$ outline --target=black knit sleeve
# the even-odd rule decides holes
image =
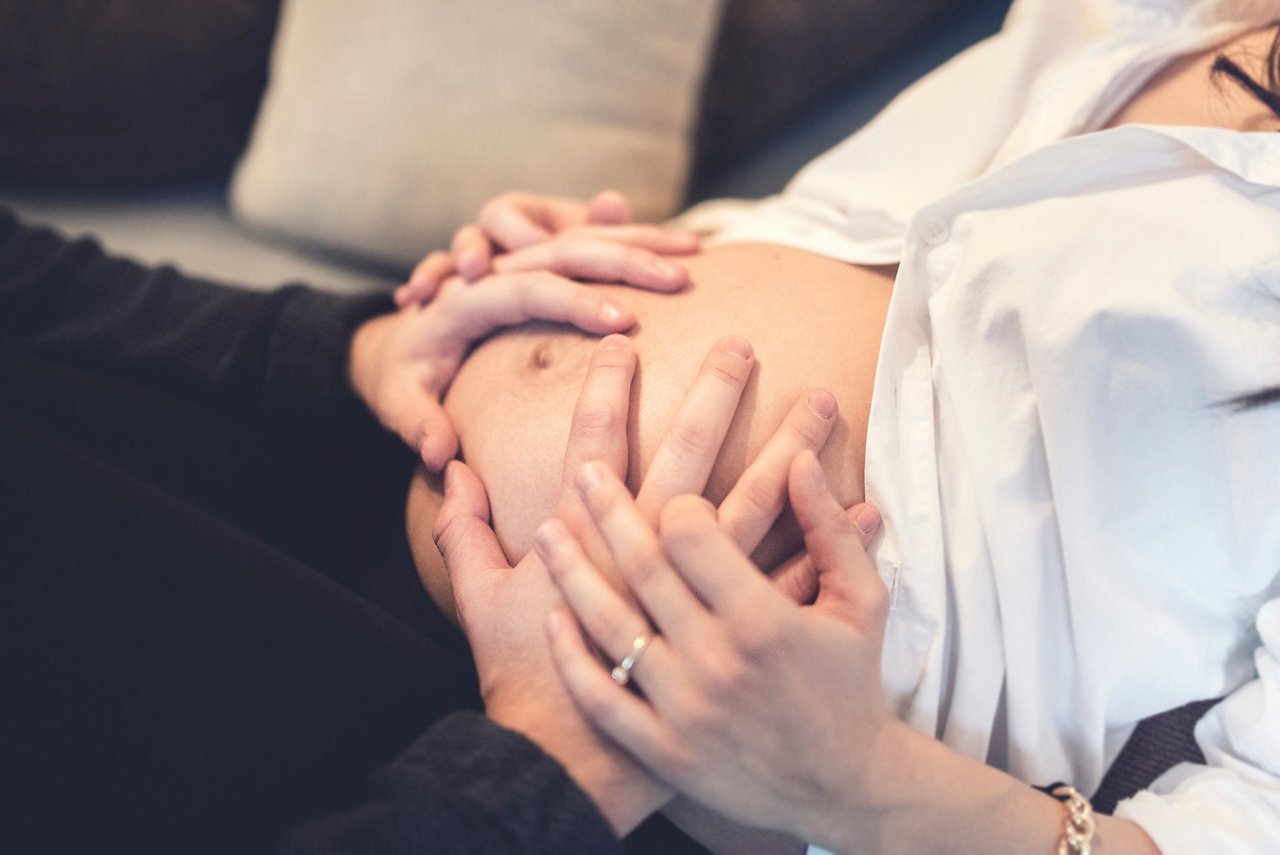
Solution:
[[[563,852],[622,853],[622,847],[598,809],[554,760],[521,735],[502,728],[478,713],[460,711],[441,720],[374,776],[372,792],[365,803],[349,811],[315,819],[293,830],[281,847],[283,855],[341,855],[380,852],[461,853],[558,853]]]
[[[209,402],[285,427],[306,424],[341,410],[354,411],[357,403],[347,386],[345,368],[350,335],[361,321],[393,307],[388,295],[341,297],[293,284],[270,292],[251,291],[184,276],[172,267],[151,268],[106,254],[94,240],[68,240],[49,229],[24,227],[10,211],[0,207],[0,344],[11,349],[105,373],[183,397]]]

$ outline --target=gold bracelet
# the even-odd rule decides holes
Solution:
[[[1092,804],[1073,787],[1062,785],[1054,788],[1050,794],[1060,800],[1067,809],[1068,815],[1064,825],[1064,832],[1057,849],[1058,855],[1090,855],[1095,828]]]

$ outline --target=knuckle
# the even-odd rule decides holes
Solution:
[[[512,284],[512,292],[514,300],[521,312],[527,315],[532,314],[538,304],[539,293],[548,287],[550,274],[545,271],[538,271],[517,278]]]
[[[441,555],[447,559],[451,553],[454,543],[457,539],[456,535],[460,528],[458,521],[459,517],[453,514],[443,514],[438,514],[432,529],[432,537]]]
[[[739,696],[747,681],[745,669],[740,660],[735,657],[727,655],[716,655],[708,658],[703,678],[704,690],[711,700],[713,706],[721,706],[732,705]],[[710,722],[702,721],[703,726],[709,726]]]
[[[756,620],[746,622],[734,629],[735,633],[734,640],[737,646],[747,658],[756,661],[775,654],[785,645],[787,636],[778,620],[769,618],[761,618],[757,616]]]
[[[714,515],[714,511],[708,501],[699,496],[683,495],[674,498],[665,504],[661,512],[659,526],[661,545],[665,548],[678,548],[686,546],[702,537],[704,524],[708,514]]]
[[[880,625],[887,619],[890,605],[890,597],[888,589],[876,575],[872,581],[865,586],[866,589],[861,599],[864,613],[867,619]]]
[[[573,431],[576,436],[585,437],[595,437],[614,434],[624,427],[624,418],[620,407],[605,403],[594,402],[582,404],[575,415],[573,422]],[[597,366],[597,370],[601,368],[607,369],[615,366]]]
[[[685,456],[697,456],[707,452],[716,442],[719,433],[714,426],[701,421],[685,421],[672,426],[671,439],[676,452]]]
[[[715,712],[721,703],[713,696],[709,697],[705,685],[698,698],[686,703],[682,711],[682,732],[689,735],[691,741],[699,741],[708,736],[718,732],[722,723]],[[681,764],[691,761],[691,757],[682,756],[675,759]],[[692,768],[685,768],[686,773],[696,771]]]
[[[647,543],[634,551],[623,564],[622,568],[628,582],[638,590],[650,588],[667,570],[666,562],[659,550],[656,543]]]
[[[576,284],[569,284],[568,288],[572,302],[574,314],[583,321],[596,316],[605,298],[598,293],[594,293],[584,286]]]
[[[645,268],[654,261],[652,253],[639,248],[627,246],[620,248],[620,259],[627,266],[631,268]]]
[[[712,378],[721,382],[726,385],[734,388],[741,387],[746,381],[745,363],[742,359],[719,352],[707,367],[707,374]]]
[[[739,487],[741,499],[752,513],[760,516],[780,513],[785,504],[785,497],[782,490],[776,488],[774,483],[760,475],[747,475],[739,482]]]
[[[805,448],[815,450],[824,445],[827,434],[826,424],[819,421],[818,417],[805,409],[803,413],[789,419],[786,428],[795,441]]]

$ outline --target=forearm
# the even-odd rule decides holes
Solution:
[[[875,806],[855,812],[832,806],[808,820],[811,841],[838,852],[918,853],[947,852],[1021,855],[1056,852],[1068,813],[1060,802],[1001,771],[964,756],[901,723],[894,724],[873,751],[886,756],[868,759],[869,767],[882,771],[871,793],[851,797]],[[1159,849],[1135,823],[1099,815],[1093,845],[1094,853],[1158,855]]]
[[[358,322],[391,306],[387,297],[341,298],[296,286],[266,293],[237,289],[183,276],[171,267],[149,268],[108,255],[91,240],[68,241],[50,230],[24,227],[7,211],[0,209],[0,340],[6,347],[62,362],[75,364],[188,398],[211,403],[285,424],[302,423],[351,404],[344,373],[348,340]]]

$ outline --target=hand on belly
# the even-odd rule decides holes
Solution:
[[[848,505],[861,499],[866,425],[876,360],[892,279],[891,271],[859,268],[784,247],[731,244],[686,260],[693,285],[677,295],[661,295],[608,285],[636,311],[639,322],[631,334],[640,360],[633,391],[629,483],[634,489],[687,386],[713,342],[727,335],[741,335],[753,344],[758,362],[707,488],[707,497],[718,503],[779,424],[792,403],[810,387],[828,388],[839,401],[840,421],[820,458],[836,496]],[[514,559],[529,549],[535,528],[549,517],[559,488],[569,420],[596,339],[559,327],[531,323],[500,334],[477,348],[460,370],[446,398],[446,408],[460,436],[463,457],[482,479],[488,492],[494,527],[506,552]],[[418,567],[440,563],[429,535],[439,497],[422,476],[411,490],[407,518]],[[755,553],[761,566],[772,566],[799,547],[795,528],[781,524]]]

